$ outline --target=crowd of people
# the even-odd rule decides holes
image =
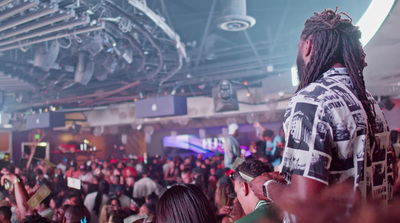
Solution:
[[[10,166],[2,169],[1,184],[7,186],[1,192],[0,222],[151,222],[161,223],[274,222],[400,222],[400,218],[395,209],[400,206],[396,198],[400,184],[398,176],[399,133],[389,131],[388,123],[374,98],[366,91],[363,76],[365,54],[359,41],[361,33],[344,12],[340,13],[335,9],[317,13],[306,21],[300,40],[297,58],[300,86],[290,101],[284,115],[283,130],[276,134],[257,123],[253,125],[262,130],[260,142],[252,142],[249,146],[252,155],[246,158],[241,152],[237,138],[240,131],[238,125],[232,123],[228,128],[229,136],[224,147],[224,153],[207,158],[200,156],[178,157],[161,157],[130,159],[117,159],[112,157],[103,162],[92,155],[87,162],[78,165],[74,160],[65,160],[54,168],[44,162],[33,165],[29,154],[22,166]],[[46,185],[52,193],[37,204],[37,191]],[[79,179],[79,187],[75,184],[68,186],[68,179]]]
[[[113,213],[123,220],[131,215],[133,219],[141,219],[145,222],[154,222],[156,206],[160,196],[169,188],[179,189],[176,185],[184,186],[198,194],[204,195],[203,201],[209,205],[209,209],[214,215],[231,213],[235,196],[234,187],[228,176],[230,170],[224,166],[223,155],[218,153],[214,156],[204,159],[200,153],[197,157],[193,155],[183,158],[179,156],[171,157],[153,157],[146,160],[142,157],[116,159],[112,157],[108,160],[103,161],[92,155],[88,161],[79,165],[73,160],[69,161],[65,158],[55,167],[50,165],[43,161],[39,162],[32,162],[30,169],[20,165],[13,165],[3,168],[1,172],[9,182],[23,183],[23,187],[29,197],[33,195],[42,185],[45,185],[53,192],[36,207],[36,213],[52,222],[62,222],[68,207],[79,206],[86,211],[81,213],[86,216],[87,222],[109,222],[109,218],[114,218]],[[3,186],[1,194],[12,212],[11,222],[20,222],[24,217],[18,209],[17,196],[12,190],[6,190]],[[79,179],[81,184],[81,190],[68,187],[67,178]],[[260,169],[259,171],[267,170],[272,171],[270,164],[265,163],[266,169]],[[262,162],[250,156],[249,160],[256,160]],[[26,164],[23,160],[20,164]],[[186,185],[195,185],[194,187]]]

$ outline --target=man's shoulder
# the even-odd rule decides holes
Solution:
[[[95,192],[90,193],[86,195],[85,199],[88,200],[89,200],[93,197],[96,197],[98,192],[95,191]]]
[[[139,180],[135,183],[135,187],[137,185],[145,185],[152,184],[154,183],[155,185],[155,181],[150,178],[146,177],[147,178],[143,178]]]
[[[268,205],[263,205],[258,208],[251,213],[236,221],[234,222],[237,223],[250,223],[255,222],[253,223],[262,222],[279,222],[279,220],[273,204],[266,204]]]

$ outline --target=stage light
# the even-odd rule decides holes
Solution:
[[[0,29],[0,31],[3,31],[8,29],[19,25],[36,19],[50,14],[56,12],[58,9],[58,5],[53,5],[55,4],[51,5],[47,8],[40,9],[36,11],[29,13],[28,13],[23,16],[19,17],[15,19],[9,20],[1,24]]]
[[[13,7],[8,10],[5,11],[0,14],[0,21],[10,17],[28,9],[36,6],[39,4],[39,0],[30,0],[28,1],[23,3],[19,5]]]
[[[21,25],[15,29],[9,30],[4,32],[0,34],[0,39],[7,39],[7,38],[15,36],[19,34],[28,32],[32,30],[36,29],[61,21],[71,18],[75,17],[75,11],[71,10],[67,11],[60,11],[58,12],[54,15],[50,17],[42,19],[37,20],[39,21],[29,22],[31,23]]]
[[[66,29],[81,25],[87,24],[91,21],[89,21],[89,16],[88,16],[75,20],[70,21],[52,26],[48,27],[44,27],[28,33],[17,36],[14,38],[0,41],[0,46],[3,46],[8,44],[13,43],[35,37],[47,34]]]
[[[99,30],[104,29],[104,23],[100,23],[102,24],[91,27],[85,27],[77,28],[68,32],[64,33],[56,33],[42,37],[35,38],[30,40],[29,42],[23,43],[17,43],[1,47],[0,46],[0,51],[3,51],[17,48],[21,47],[25,47],[29,45],[48,41],[60,38],[67,37],[71,35],[76,35],[80,34]]]
[[[391,10],[395,2],[395,0],[373,0],[364,14],[361,18],[356,24],[360,29],[362,33],[361,42],[361,43],[364,47],[373,37],[385,20],[387,16]]]

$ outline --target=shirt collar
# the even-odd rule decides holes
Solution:
[[[336,68],[332,68],[327,71],[324,73],[323,74],[324,77],[329,76],[340,74],[348,74],[348,69],[345,67],[334,67]]]
[[[255,210],[262,206],[267,205],[269,203],[271,203],[264,200],[259,200],[256,205],[254,209]]]

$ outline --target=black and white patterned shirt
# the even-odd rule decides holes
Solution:
[[[324,73],[316,82],[310,84],[294,95],[291,99],[286,110],[284,118],[284,127],[286,143],[281,169],[281,173],[289,183],[293,174],[300,175],[320,182],[327,185],[340,183],[345,181],[353,183],[354,188],[359,187],[363,197],[385,200],[391,199],[393,188],[393,167],[390,163],[391,144],[388,125],[381,109],[373,97],[368,93],[368,99],[374,104],[376,116],[376,125],[375,145],[370,146],[367,137],[367,115],[361,103],[356,96],[351,78],[347,75],[347,68],[333,68]]]

